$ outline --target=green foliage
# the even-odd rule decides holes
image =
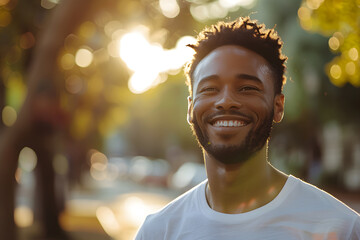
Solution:
[[[353,86],[358,87],[360,86],[360,30],[359,24],[360,20],[360,2],[357,0],[343,0],[339,1],[329,0],[318,1],[314,0],[303,1],[302,7],[299,10],[299,17],[303,26],[306,30],[318,32],[330,37],[329,40],[329,48],[337,55],[326,67],[326,71],[332,83],[337,86],[343,86],[347,83],[351,83]]]

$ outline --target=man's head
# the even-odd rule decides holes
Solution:
[[[272,30],[267,30],[262,26],[246,18],[230,23],[221,23],[200,33],[197,44],[189,46],[195,49],[194,59],[189,63],[186,69],[190,93],[189,101],[188,120],[200,144],[207,153],[224,163],[233,163],[247,159],[253,154],[263,148],[269,137],[273,121],[280,122],[283,114],[284,97],[281,93],[285,79],[284,74],[285,68],[284,63],[286,59],[281,53],[281,41]]]
[[[259,24],[255,21],[250,20],[250,17],[240,18],[232,22],[220,22],[205,29],[197,35],[197,44],[187,45],[195,50],[195,54],[192,60],[185,66],[185,74],[187,78],[186,82],[189,87],[190,96],[192,96],[193,73],[201,60],[213,50],[224,45],[236,45],[244,47],[260,55],[268,61],[272,68],[275,79],[275,93],[277,94],[282,92],[283,86],[286,82],[285,71],[285,67],[284,63],[287,59],[281,52],[282,44],[281,40],[273,29],[266,29],[263,24]]]

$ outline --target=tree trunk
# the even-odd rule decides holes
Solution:
[[[47,25],[41,35],[34,51],[33,58],[26,75],[28,91],[25,101],[18,115],[17,120],[13,126],[2,131],[0,139],[0,229],[1,239],[12,240],[16,239],[16,230],[14,221],[15,177],[15,172],[17,168],[19,151],[25,146],[33,147],[39,157],[38,176],[40,186],[42,193],[42,202],[46,235],[51,236],[55,236],[59,233],[58,212],[55,201],[54,180],[54,174],[51,162],[54,153],[52,149],[47,148],[46,144],[42,145],[43,141],[51,139],[59,126],[59,107],[57,104],[57,97],[55,93],[59,90],[56,82],[57,62],[59,52],[63,46],[64,39],[78,27],[80,23],[98,11],[97,7],[105,6],[105,1],[87,0],[62,0],[50,17]]]

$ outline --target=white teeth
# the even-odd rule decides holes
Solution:
[[[216,127],[236,127],[245,126],[246,124],[246,123],[241,121],[235,120],[218,120],[220,121],[216,121],[213,125]]]

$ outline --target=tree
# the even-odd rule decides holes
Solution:
[[[54,172],[51,161],[55,153],[55,145],[53,141],[58,131],[67,124],[60,106],[59,99],[59,84],[56,77],[58,73],[57,64],[57,58],[66,37],[86,18],[93,13],[96,1],[88,1],[79,0],[75,1],[64,1],[56,9],[51,16],[47,25],[44,29],[33,53],[33,58],[30,65],[23,65],[24,69],[28,68],[25,78],[27,79],[27,94],[24,102],[21,107],[18,117],[13,126],[3,129],[1,137],[0,152],[0,164],[1,168],[0,191],[3,196],[0,201],[0,228],[5,239],[16,239],[14,220],[14,204],[15,174],[19,152],[23,147],[28,146],[34,149],[38,156],[38,175],[41,180],[39,181],[41,192],[41,200],[43,211],[43,221],[46,237],[60,237],[64,235],[58,223],[59,209],[55,198],[54,179]]]

